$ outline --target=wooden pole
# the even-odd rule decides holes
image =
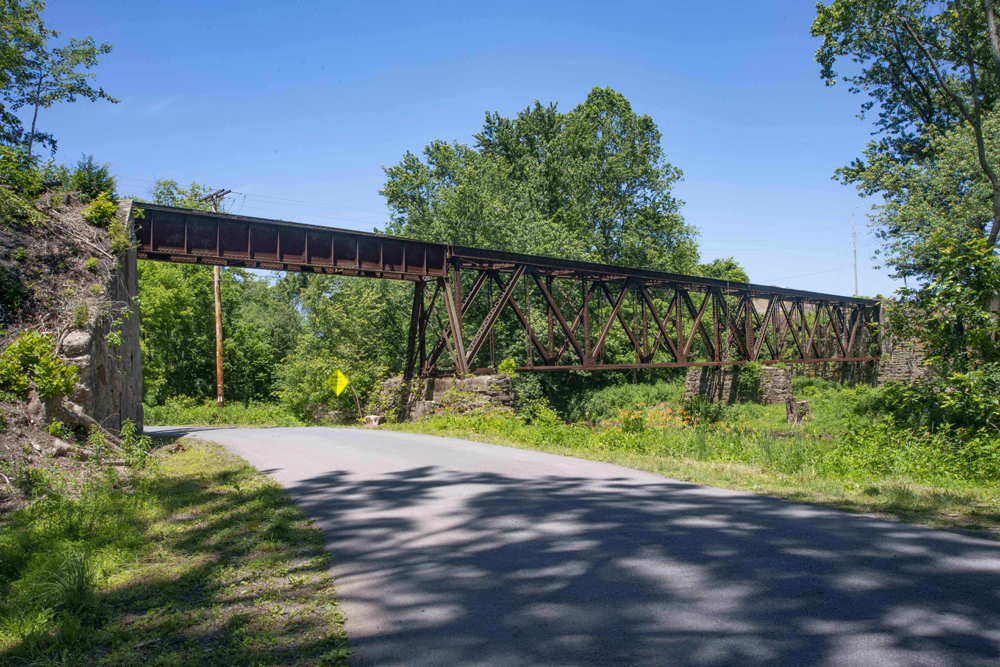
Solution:
[[[214,296],[215,318],[216,344],[217,397],[217,406],[220,410],[224,405],[223,378],[223,345],[222,328],[221,305],[221,292],[220,288],[221,266],[214,266]]]
[[[217,382],[217,408],[222,409],[224,405],[223,376],[223,347],[221,305],[221,266],[213,266],[214,290],[215,326],[216,334],[216,360]],[[213,212],[218,212],[218,200],[232,191],[226,190],[219,190],[201,199],[200,201],[210,200]]]

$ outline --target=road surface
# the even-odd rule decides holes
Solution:
[[[1000,543],[679,481],[611,465],[454,439],[369,430],[312,428],[229,429],[161,427],[146,432],[183,434],[221,443],[279,481],[324,531],[345,614],[354,664],[405,667],[627,665],[757,666],[1000,665]]]

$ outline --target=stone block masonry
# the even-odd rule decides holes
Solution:
[[[784,405],[787,399],[794,399],[791,382],[792,372],[788,369],[770,366],[766,366],[761,369],[760,389],[740,386],[740,374],[745,371],[740,366],[720,367],[703,367],[690,369],[687,374],[685,388],[685,400],[689,400],[696,395],[704,395],[714,402],[736,403],[755,402],[764,405]]]
[[[63,339],[61,351],[67,362],[79,368],[79,378],[74,394],[68,399],[81,407],[84,412],[111,432],[118,433],[125,420],[132,420],[141,431],[143,424],[141,354],[138,303],[134,300],[138,293],[138,285],[136,252],[132,250],[122,255],[105,289],[101,312],[94,313],[86,328],[72,332]],[[120,339],[120,345],[113,344]]]

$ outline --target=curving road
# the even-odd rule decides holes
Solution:
[[[282,483],[325,533],[346,617],[354,664],[407,667],[624,665],[953,666],[1000,665],[1000,543],[682,482],[611,465],[454,439],[368,430],[311,428],[229,429],[147,427],[147,433],[182,434],[221,443]]]

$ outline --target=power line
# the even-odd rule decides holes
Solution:
[[[844,265],[839,267],[832,269],[810,273],[769,279],[764,280],[759,284],[772,283],[782,280],[786,280],[794,278],[803,277],[828,273],[835,271],[841,271],[849,265]]]

